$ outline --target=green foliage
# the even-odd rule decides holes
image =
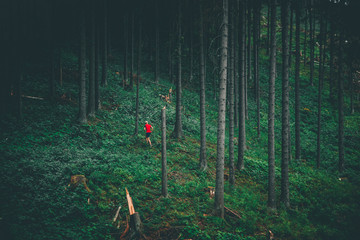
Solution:
[[[80,126],[76,124],[77,107],[76,98],[78,89],[71,72],[76,70],[77,57],[69,51],[62,51],[63,65],[65,73],[63,86],[57,86],[57,103],[24,99],[24,123],[18,123],[9,117],[1,119],[0,170],[1,185],[0,224],[4,224],[14,239],[116,239],[126,226],[127,204],[125,196],[125,187],[129,190],[136,210],[140,213],[146,235],[151,236],[158,232],[176,233],[175,239],[266,239],[267,230],[272,230],[276,239],[349,239],[360,234],[357,225],[360,221],[359,190],[358,183],[360,183],[359,114],[345,117],[346,172],[339,178],[337,171],[337,117],[334,108],[327,100],[323,100],[322,121],[322,160],[320,169],[315,169],[317,116],[316,87],[307,85],[308,69],[302,69],[301,110],[302,159],[290,161],[290,194],[291,208],[287,210],[278,205],[277,211],[268,211],[266,206],[268,169],[267,158],[267,119],[268,57],[261,51],[260,85],[261,95],[260,126],[261,136],[257,138],[256,119],[256,104],[253,97],[253,83],[249,82],[248,102],[249,118],[246,122],[247,148],[245,155],[245,170],[236,173],[236,184],[232,187],[225,183],[225,206],[239,214],[235,216],[227,212],[224,220],[212,215],[214,199],[210,197],[208,187],[214,187],[217,133],[217,104],[208,90],[206,111],[207,147],[208,170],[204,172],[199,171],[199,145],[200,135],[198,86],[194,75],[193,83],[184,82],[182,109],[184,140],[177,141],[170,138],[175,122],[175,95],[170,103],[165,102],[158,96],[167,94],[172,85],[160,78],[160,85],[152,84],[153,74],[145,71],[140,84],[139,133],[135,136],[135,90],[124,90],[116,73],[121,67],[111,63],[108,70],[109,82],[107,87],[101,87],[102,108],[87,125]],[[281,159],[281,73],[276,81],[276,104],[275,108],[276,194],[280,196]],[[160,109],[166,105],[167,123],[167,153],[169,198],[161,198],[161,146]],[[29,80],[24,82],[24,94],[42,96],[47,95],[47,80],[43,74],[25,76]],[[69,188],[70,176],[79,174],[86,176],[91,193],[87,192],[82,185]],[[149,148],[144,139],[143,126],[146,120],[155,127],[151,138],[154,148]],[[294,129],[294,90],[290,88],[290,127]],[[121,204],[120,218],[123,223],[118,230],[110,221]],[[59,100],[63,93],[69,93],[75,101]],[[322,98],[327,99],[328,93],[325,86]],[[290,87],[294,85],[293,75],[290,76]],[[215,76],[209,69],[209,79]],[[291,135],[293,144],[295,135],[292,131]]]

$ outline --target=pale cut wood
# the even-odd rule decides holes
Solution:
[[[119,215],[120,210],[122,206],[120,205],[118,208],[113,220],[113,222],[114,224]]]
[[[128,191],[126,187],[125,190],[126,188],[126,195],[128,203],[130,215],[133,215],[135,212],[133,204],[132,199],[130,196]]]

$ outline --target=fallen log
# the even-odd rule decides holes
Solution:
[[[235,211],[225,206],[224,205],[225,210],[232,214],[233,215],[241,219],[243,218]]]
[[[118,218],[121,207],[121,204],[118,208],[113,220],[113,223],[115,223],[117,218]]]

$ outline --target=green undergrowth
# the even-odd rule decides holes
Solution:
[[[102,109],[97,112],[96,118],[90,119],[86,125],[76,124],[77,106],[77,86],[69,71],[77,61],[69,53],[67,67],[69,74],[62,86],[58,86],[56,102],[24,99],[24,121],[18,122],[9,116],[1,119],[1,160],[0,167],[1,193],[0,220],[4,234],[15,239],[118,239],[125,229],[128,210],[125,192],[126,187],[133,199],[135,210],[140,213],[144,228],[144,234],[150,239],[265,239],[268,229],[272,231],[276,239],[348,239],[359,234],[358,226],[360,213],[359,198],[359,148],[356,144],[359,138],[359,115],[345,118],[346,173],[340,177],[337,172],[337,129],[334,107],[325,102],[323,108],[323,143],[321,169],[315,169],[316,145],[316,102],[309,96],[317,96],[315,87],[307,86],[302,89],[302,141],[303,155],[301,160],[292,159],[290,163],[290,193],[291,209],[285,210],[279,203],[277,211],[272,212],[267,209],[267,114],[266,97],[267,71],[260,69],[260,78],[262,84],[261,137],[257,138],[255,114],[257,108],[249,90],[249,119],[247,123],[247,150],[245,154],[245,170],[236,173],[236,186],[225,183],[225,206],[237,215],[226,211],[224,220],[214,216],[212,211],[214,200],[208,189],[215,186],[216,139],[217,129],[217,103],[209,96],[207,100],[207,151],[208,169],[204,172],[198,171],[199,163],[200,130],[199,123],[199,97],[196,91],[187,88],[183,89],[183,125],[185,137],[178,142],[171,137],[175,121],[175,96],[170,104],[165,102],[158,96],[167,94],[172,85],[161,79],[159,85],[152,83],[152,75],[145,72],[140,83],[139,133],[135,135],[135,90],[124,90],[116,72],[120,67],[112,63],[108,69],[109,82],[107,87],[102,87]],[[165,105],[167,116],[167,157],[169,198],[161,197],[161,110]],[[281,123],[281,97],[276,99],[276,194],[280,197]],[[32,85],[24,85],[25,95],[46,96],[47,89],[44,75],[29,75]],[[86,175],[91,194],[80,185],[75,188],[68,187],[71,175]],[[151,139],[154,145],[151,149],[145,142],[143,131],[144,120],[155,126]],[[121,204],[120,227],[112,223],[116,210]],[[281,79],[277,79],[277,95],[281,96]],[[291,102],[291,120],[293,124],[293,102]],[[224,171],[228,174],[228,165]],[[225,157],[228,162],[228,152]]]

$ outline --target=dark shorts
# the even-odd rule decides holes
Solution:
[[[150,137],[151,133],[152,132],[148,132],[147,134],[146,132],[146,138]]]

